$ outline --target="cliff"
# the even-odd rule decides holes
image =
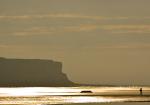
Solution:
[[[57,62],[50,60],[31,59],[12,59],[0,58],[0,87],[21,87],[34,87],[38,86],[42,87],[55,86],[74,86],[75,84],[69,80],[68,79],[66,75],[67,74],[62,73],[62,64],[61,62]]]

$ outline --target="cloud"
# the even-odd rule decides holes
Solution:
[[[54,27],[33,27],[29,29],[24,30],[26,29],[24,29],[19,31],[10,32],[8,33],[14,36],[21,36],[19,37],[23,36],[21,37],[32,36],[47,35],[57,34],[62,33],[77,32],[88,32],[96,30],[98,28],[97,25],[93,25],[87,24],[89,25],[82,25],[70,26]]]
[[[53,33],[58,31],[57,28],[51,27],[29,27],[31,28],[19,30],[18,32],[18,30],[8,33],[14,36],[20,36],[24,37],[29,36],[38,36],[45,35],[49,35],[53,34]]]
[[[114,30],[124,29],[128,29],[126,30],[133,29],[137,29],[138,30],[139,29],[150,30],[150,25],[104,25],[103,28],[105,29],[112,30],[116,29]]]
[[[147,20],[148,19],[149,21],[150,17],[146,16],[148,17],[144,16],[146,17],[142,16],[144,17],[127,16],[108,16],[92,15],[82,14],[66,13],[51,13],[49,14],[32,14],[16,15],[0,15],[0,20],[26,20],[35,19],[39,19],[54,18],[60,18],[75,19],[84,19],[99,20],[131,20],[129,19],[133,20],[138,19],[138,20],[145,19]]]
[[[71,26],[67,26],[62,29],[62,31],[67,32],[87,32],[96,30],[98,27],[97,25],[89,24],[80,24],[82,25]]]
[[[144,25],[138,24],[140,25],[129,25],[131,24],[125,25],[126,24],[118,25],[113,24],[111,23],[117,20],[120,23],[125,20],[128,20],[133,19],[131,20],[140,19],[144,20],[146,19],[150,19],[150,17],[143,17],[125,16],[108,16],[90,15],[83,14],[65,13],[52,13],[50,14],[33,14],[15,15],[0,15],[0,20],[8,20],[12,21],[17,20],[15,21],[19,20],[23,21],[24,20],[28,20],[29,23],[31,21],[29,20],[40,19],[49,19],[53,18],[68,19],[81,19],[94,20],[94,22],[90,24],[88,24],[88,22],[84,24],[77,23],[77,25],[67,26],[67,22],[66,24],[62,24],[60,23],[62,27],[58,28],[59,27],[54,27],[53,29],[47,28],[49,26],[43,28],[39,28],[39,30],[29,30],[21,31],[13,33],[13,35],[19,36],[36,35],[45,34],[49,34],[57,32],[85,32],[97,30],[107,30],[108,32],[117,33],[150,33],[150,25]],[[101,20],[103,21],[106,20],[108,25],[105,25],[106,23],[101,24],[99,21]],[[72,23],[74,23],[73,21]],[[110,20],[112,21],[109,21]],[[63,25],[65,26],[62,26]]]
[[[23,47],[21,45],[17,45],[7,44],[0,44],[0,49],[9,49],[9,50],[18,48],[21,47],[19,48]]]
[[[58,34],[58,35],[62,33],[71,33],[88,32],[92,32],[96,31],[103,30],[109,33],[118,34],[123,34],[121,33],[130,34],[130,33],[137,34],[149,34],[150,32],[150,25],[129,25],[131,24],[127,25],[109,25],[93,24],[80,24],[76,25],[65,25],[57,27],[58,26],[51,27],[53,26],[47,27],[49,26],[38,26],[40,27],[36,26],[34,28],[34,26],[27,29],[14,30],[10,32],[9,31],[1,33],[3,35],[7,34],[15,36],[23,37],[36,36],[41,36],[45,35],[48,36],[56,34]]]
[[[74,26],[70,27],[72,26],[66,28],[66,30],[70,31],[72,30],[74,32],[88,32],[98,30],[103,30],[113,33],[133,33],[140,34],[144,33],[146,34],[150,33],[150,25],[139,25],[141,24],[135,25],[131,25],[133,24],[126,25],[122,24],[124,25],[109,25],[93,24],[81,24],[83,25]]]
[[[122,44],[114,46],[112,46],[112,48],[121,49],[137,49],[146,48],[150,48],[150,44],[143,44],[145,43],[141,44],[137,44],[134,43],[130,44]]]
[[[29,36],[34,36],[45,35],[49,35],[53,33],[50,31],[19,31],[17,32],[13,32],[12,35],[15,36],[20,36],[24,37]]]
[[[22,20],[39,19],[51,18],[55,18],[76,19],[91,19],[96,21],[92,23],[78,23],[74,25],[62,24],[60,22],[60,26],[58,27],[54,26],[36,27],[32,26],[34,27],[28,26],[31,28],[29,29],[15,30],[15,32],[9,32],[11,34],[15,36],[28,36],[45,35],[50,35],[55,33],[70,32],[89,32],[97,30],[103,30],[108,32],[117,34],[126,33],[147,34],[149,34],[150,32],[150,25],[138,24],[137,25],[131,24],[124,24],[118,25],[110,23],[114,20],[123,20],[121,21],[128,19],[139,19],[137,18],[146,19],[150,19],[149,17],[137,17],[123,16],[125,17],[117,16],[112,17],[98,16],[89,15],[77,14],[61,14],[57,13],[59,14],[41,14],[33,15],[0,15],[0,20]],[[100,20],[112,20],[107,22],[108,25],[105,25],[105,23],[102,24],[98,22]],[[4,34],[7,33],[7,32],[4,32]],[[94,23],[97,22],[99,23]],[[28,22],[30,22],[29,20]]]
[[[93,45],[95,46],[90,45],[85,47],[84,49],[150,49],[150,43],[124,43],[120,44],[115,44],[101,45]]]
[[[111,33],[118,34],[150,34],[150,31],[138,30],[121,30],[119,31],[114,31]]]
[[[16,15],[0,15],[0,20],[8,20],[12,21],[17,20],[29,20],[28,22],[33,19],[49,19],[53,18],[68,19],[81,19],[94,20],[94,22],[90,24],[91,23],[78,23],[75,25],[62,24],[60,22],[60,26],[59,27],[53,26],[38,27],[34,27],[28,26],[32,29],[28,29],[24,30],[24,29],[18,31],[17,29],[15,32],[10,32],[12,35],[17,36],[28,36],[45,35],[50,35],[54,33],[69,32],[88,32],[98,30],[102,30],[107,31],[111,33],[117,33],[115,34],[125,33],[129,33],[144,34],[142,33],[149,34],[150,32],[150,25],[138,24],[137,25],[131,24],[126,24],[128,25],[123,24],[119,25],[113,24],[111,23],[116,20],[119,22],[121,22],[124,20],[133,19],[142,19],[142,20],[146,19],[150,19],[150,17],[142,17],[124,16],[113,16],[109,17],[105,16],[87,15],[83,14],[59,13],[54,13],[50,14],[36,14]],[[107,26],[106,23],[101,24],[99,21],[101,20],[106,20],[108,25]],[[110,20],[112,21],[109,21]]]
[[[69,14],[65,13],[67,14],[43,14],[31,15],[25,14],[27,15],[0,15],[0,20],[19,20],[17,19],[22,20],[37,19],[52,18],[65,18],[80,19],[86,19],[99,20],[103,20],[118,19],[116,20],[120,19],[122,20],[123,19],[127,19],[130,17],[122,17],[120,16],[116,17],[118,16],[113,17],[109,17],[101,16],[90,15],[76,14]]]
[[[101,49],[150,49],[150,43],[123,43],[119,44],[110,44],[104,45],[100,44],[92,45],[91,44],[87,46],[78,47],[78,49],[83,50],[89,50],[94,49],[92,50]],[[47,49],[56,50],[54,51],[66,50],[70,49],[73,50],[71,46],[71,48],[67,45],[68,46],[64,45],[35,45],[25,44],[27,45],[21,44],[18,45],[14,44],[15,45],[10,44],[4,45],[6,44],[1,44],[0,47],[0,49],[6,49],[10,50],[13,49],[17,50],[17,49],[19,50],[26,49],[30,50],[28,49],[32,50],[33,49],[38,50],[39,48],[43,50]]]
[[[15,36],[25,37],[28,36],[40,36],[47,35],[47,36],[55,34],[67,33],[74,32],[72,33],[85,32],[92,32],[98,30],[96,31],[100,30],[104,30],[111,33],[125,33],[129,34],[127,33],[143,34],[149,34],[150,32],[150,25],[108,25],[92,24],[80,24],[78,25],[67,26],[53,27],[47,27],[49,26],[42,27],[38,26],[40,27],[32,27],[28,29],[23,29],[19,31],[10,32],[8,33],[12,35]],[[7,33],[9,32],[5,32]]]
[[[101,26],[102,29],[113,32],[114,33],[138,33],[136,34],[140,33],[138,34],[145,33],[150,33],[150,25],[139,25],[141,24],[137,25],[132,25],[128,24],[130,25],[105,25]]]
[[[0,44],[0,48],[8,48],[9,46],[8,45]]]
[[[66,47],[62,45],[58,45],[48,44],[50,45],[45,44],[43,45],[37,44],[25,43],[27,44],[21,43],[19,44],[0,44],[0,52],[2,52],[6,50],[7,50],[8,53],[12,51],[12,52],[15,51],[23,51],[21,52],[28,51],[38,50],[43,51],[52,51],[50,52],[57,51],[63,51]]]

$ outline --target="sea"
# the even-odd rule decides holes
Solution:
[[[67,105],[69,104],[74,105],[150,105],[150,87],[144,87],[146,86],[138,87],[140,86],[117,87],[119,86],[115,87],[89,86],[83,86],[79,87],[1,87],[0,90],[0,104],[3,105],[52,105],[50,104]]]

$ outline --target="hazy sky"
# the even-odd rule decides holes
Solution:
[[[150,19],[150,0],[0,0],[0,56],[4,57],[19,58],[32,58],[51,59],[63,62],[63,72],[67,73],[68,76],[72,81],[80,83],[88,83],[111,84],[133,85],[135,84],[148,85],[150,80]]]

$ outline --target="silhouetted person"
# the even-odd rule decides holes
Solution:
[[[140,94],[142,97],[143,93],[142,88],[140,88]]]

